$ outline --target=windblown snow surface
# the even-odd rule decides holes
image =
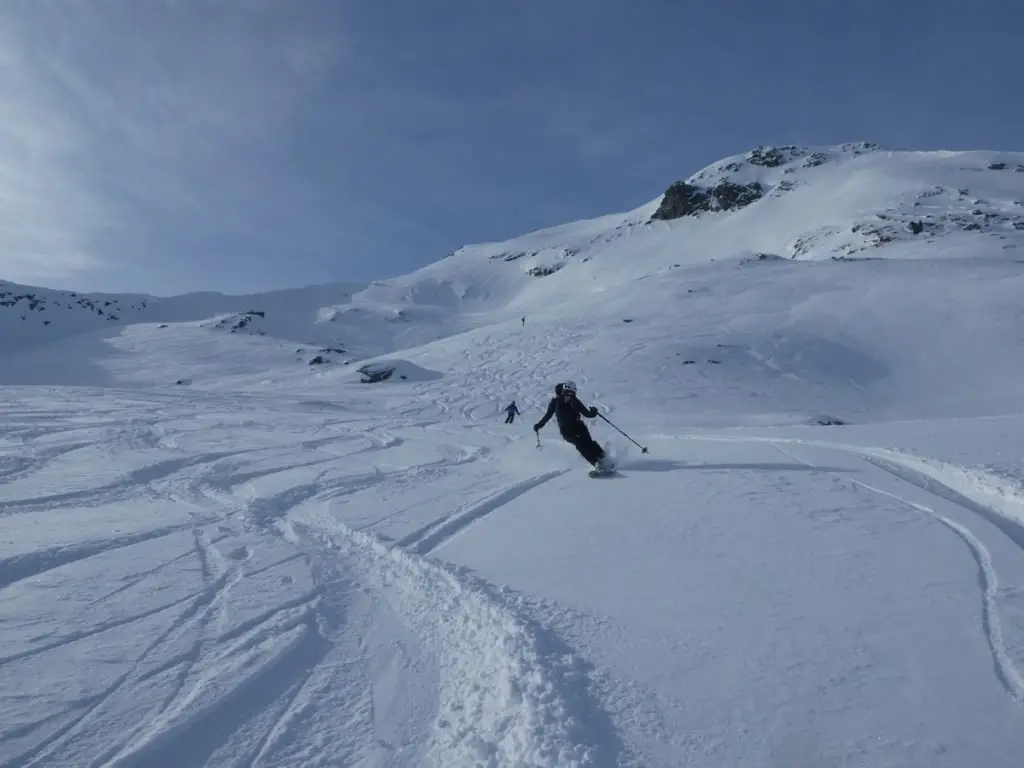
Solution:
[[[1024,462],[1024,155],[992,152],[897,153],[850,145],[814,150],[783,148],[730,158],[691,177],[694,186],[759,183],[762,197],[743,208],[651,221],[661,198],[630,213],[557,227],[507,242],[468,247],[409,276],[368,286],[326,286],[253,296],[96,297],[0,283],[0,765],[7,767],[608,766],[891,766],[1016,768],[1024,763]],[[598,480],[550,424],[537,444],[532,429],[558,380],[576,379],[583,400],[649,450],[646,454],[600,418],[591,429],[619,458],[620,474]],[[514,398],[524,416],[505,426],[503,408]]]

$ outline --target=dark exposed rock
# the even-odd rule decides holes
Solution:
[[[1007,166],[1005,162],[992,162],[987,165],[987,169],[992,170],[1005,170]]]
[[[708,189],[699,187],[680,181],[673,184],[667,190],[659,207],[652,216],[652,220],[672,220],[714,210],[728,211],[744,207],[761,198],[765,192],[759,183],[744,185],[724,179]]]
[[[712,187],[710,193],[717,202],[721,210],[727,211],[744,207],[756,201],[762,197],[764,192],[762,186],[757,182],[747,185],[742,185],[725,179]]]
[[[526,252],[503,252],[490,257],[493,260],[501,260],[507,262],[511,262],[522,258],[530,254]]]
[[[765,253],[754,253],[748,257],[742,258],[740,264],[746,264],[756,262],[764,262],[785,261],[785,259],[777,254]]]
[[[377,383],[388,380],[394,373],[396,369],[392,366],[384,366],[375,365],[371,366],[365,366],[357,369],[362,376],[361,383]]]
[[[673,184],[666,190],[662,202],[651,218],[658,220],[672,220],[710,210],[710,198],[705,189],[680,181]]]
[[[526,274],[535,277],[549,276],[560,270],[564,266],[561,264],[553,264],[555,265],[537,266],[526,271]]]
[[[812,419],[811,423],[815,425],[830,426],[840,426],[848,424],[844,420],[830,416],[824,415]]]
[[[915,235],[919,234],[923,231],[924,227],[923,222],[919,221],[911,221],[907,223],[907,228],[910,233]]]
[[[259,311],[253,311],[252,310],[230,315],[216,323],[213,327],[219,330],[227,330],[231,333],[236,333],[244,330],[249,327],[255,317],[264,318],[266,313]],[[264,331],[257,331],[257,335],[264,335]]]
[[[856,156],[862,154],[866,151],[879,149],[879,145],[872,142],[861,142],[857,143],[846,143],[841,145],[841,149],[846,152],[852,153]]]
[[[742,163],[734,161],[726,164],[722,166],[720,170],[724,172],[736,172],[742,169],[743,167]]]
[[[891,228],[866,224],[867,223],[860,223],[855,225],[851,228],[851,232],[860,234],[867,238],[872,245],[880,245],[891,242],[896,239]]]
[[[327,363],[327,360],[321,355],[317,355],[308,362],[310,366],[322,365]]]
[[[778,149],[773,147],[759,147],[748,153],[747,159],[751,164],[770,168],[779,166],[785,163],[786,159],[782,152]]]

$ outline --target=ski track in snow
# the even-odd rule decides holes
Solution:
[[[188,523],[104,540],[52,548],[6,558],[0,560],[0,589],[57,568],[142,542],[163,537],[190,527]]]
[[[315,516],[301,524],[323,532],[327,544],[352,561],[363,562],[362,574],[418,634],[427,639],[440,652],[441,678],[440,704],[426,753],[432,766],[489,765],[555,766],[614,765],[614,755],[599,752],[594,745],[607,739],[588,726],[594,705],[587,700],[585,675],[580,662],[564,649],[552,647],[529,621],[517,615],[495,589],[468,574],[414,554],[399,546],[390,546],[366,533],[355,531],[331,518]],[[534,485],[549,478],[533,480]]]
[[[782,447],[787,444],[807,446],[842,452],[859,458],[906,483],[952,503],[994,525],[1024,551],[1024,497],[1018,488],[987,472],[880,448],[865,447],[793,438],[686,436],[682,439],[767,443],[788,458],[815,469],[816,464]],[[952,520],[932,508],[848,475],[848,480],[856,486],[897,501],[937,521],[958,536],[969,549],[977,565],[982,596],[982,630],[992,655],[995,675],[1014,701],[1024,705],[1024,676],[1008,653],[999,612],[999,579],[988,548],[968,527]],[[953,488],[957,478],[969,478],[972,486],[988,496],[1006,500],[1020,507],[1021,518],[996,509]]]
[[[429,554],[479,520],[531,490],[565,473],[570,470],[556,470],[522,482],[494,494],[483,500],[463,507],[450,514],[428,524],[422,528],[414,531],[399,541],[397,545],[411,552],[422,555]]]
[[[404,449],[409,439],[387,430],[327,425],[326,436],[284,444],[191,452],[185,445],[190,435],[151,419],[96,434],[94,442],[67,441],[0,464],[5,480],[22,482],[18,496],[0,504],[4,511],[28,518],[37,513],[136,501],[172,503],[186,514],[181,522],[39,548],[0,558],[0,591],[88,564],[96,559],[191,532],[192,547],[172,549],[156,563],[150,560],[92,597],[91,604],[102,607],[189,568],[199,584],[84,627],[42,637],[0,658],[0,669],[77,647],[153,622],[160,627],[100,690],[38,721],[7,730],[7,737],[20,736],[0,753],[3,768],[72,764],[125,768],[216,763],[250,766],[364,764],[436,765],[615,766],[617,748],[609,738],[600,707],[590,698],[585,666],[547,632],[518,613],[499,591],[477,577],[423,557],[503,506],[569,470],[560,469],[508,484],[419,528],[394,545],[310,511],[391,482],[413,482],[489,456],[489,447],[462,443],[451,430],[439,430],[434,461],[388,464],[388,451]],[[383,605],[437,656],[437,703],[425,741],[417,746],[374,737],[373,707],[362,636]],[[133,454],[136,466],[88,489],[32,495],[26,482],[39,477],[47,488],[50,463],[79,449],[101,449],[113,459]],[[238,595],[277,572],[285,589],[267,604],[237,615]],[[334,714],[315,739],[305,722],[307,713],[321,709]],[[347,471],[345,460],[373,454],[386,457],[364,473]],[[52,442],[79,432],[59,424],[45,434]],[[309,584],[293,583],[292,566],[309,576]],[[282,551],[270,560],[255,560],[267,546]],[[333,735],[337,746],[325,751],[312,747]],[[435,420],[415,425],[430,432]],[[168,459],[166,450],[185,451]]]
[[[938,513],[931,508],[914,502],[857,480],[851,480],[854,484],[881,495],[895,499],[933,518],[951,530],[965,542],[977,563],[979,571],[979,580],[982,590],[982,615],[983,631],[993,656],[994,668],[997,676],[1008,692],[1019,703],[1024,703],[1024,680],[1007,652],[998,611],[998,579],[989,551],[979,539],[967,528]]]
[[[424,524],[390,544],[317,511],[330,503],[405,477],[413,478],[487,456],[487,449],[461,444],[445,431],[438,461],[331,477],[340,460],[402,448],[408,440],[381,429],[365,432],[343,425],[327,426],[334,436],[305,439],[298,446],[203,452],[147,464],[89,491],[20,498],[4,504],[24,514],[56,505],[101,504],[125,498],[166,498],[189,507],[190,521],[117,536],[45,548],[0,559],[0,588],[8,588],[67,566],[192,530],[194,548],[151,566],[97,599],[108,600],[180,562],[195,561],[201,573],[201,589],[80,631],[74,631],[0,658],[0,666],[34,658],[140,622],[178,613],[124,670],[41,740],[2,764],[11,768],[48,765],[74,753],[78,741],[151,685],[161,690],[137,723],[112,734],[90,765],[123,767],[203,764],[215,758],[244,755],[243,766],[324,764],[306,752],[290,752],[315,697],[359,737],[341,751],[355,761],[378,749],[397,756],[404,747],[373,739],[362,689],[368,685],[353,640],[368,621],[366,612],[352,611],[354,595],[361,593],[388,608],[438,655],[438,703],[422,758],[428,765],[509,765],[554,766],[615,765],[619,748],[608,735],[601,705],[591,698],[588,674],[582,662],[519,611],[507,593],[464,571],[425,557],[509,503],[570,470],[558,469],[510,484]],[[908,483],[954,503],[995,524],[1024,549],[1024,529],[1019,520],[965,495],[942,480],[954,475],[991,496],[1016,504],[1015,490],[977,472],[884,450],[772,438],[762,439],[791,459],[816,466],[782,447],[788,443],[845,451]],[[850,476],[854,484],[906,504],[947,527],[968,546],[980,572],[983,628],[1000,682],[1015,700],[1024,702],[1024,680],[1008,652],[999,615],[998,578],[990,552],[971,530],[925,506]],[[312,584],[243,619],[231,620],[232,592],[289,562],[303,564],[314,576]],[[11,477],[30,478],[62,455],[91,446],[80,441],[35,452],[33,459],[9,463]],[[292,551],[256,568],[247,565],[266,540],[292,545]],[[124,443],[139,451],[138,429],[109,439],[112,454]],[[177,440],[153,423],[165,444]],[[280,489],[258,489],[252,484],[269,482]]]

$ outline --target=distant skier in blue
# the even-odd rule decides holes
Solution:
[[[506,407],[505,412],[507,413],[507,417],[505,421],[506,424],[510,424],[514,422],[514,417],[517,415],[521,415],[514,400]]]

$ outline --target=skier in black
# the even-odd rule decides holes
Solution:
[[[521,415],[518,409],[514,400],[506,407],[505,412],[507,413],[507,417],[505,421],[506,424],[512,424],[516,415]]]
[[[575,382],[558,383],[555,388],[556,395],[550,402],[546,412],[540,421],[534,425],[535,432],[539,432],[554,414],[563,439],[572,444],[586,460],[598,469],[602,468],[605,453],[602,447],[592,438],[582,417],[594,418],[599,414],[596,407],[587,407],[578,399]]]

